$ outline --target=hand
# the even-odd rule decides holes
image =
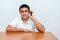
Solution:
[[[24,32],[24,29],[20,28],[18,28],[15,30],[22,32]]]
[[[24,32],[33,32],[27,29],[24,29]]]
[[[36,18],[34,16],[33,10],[32,12],[31,10],[32,15],[28,17],[30,17],[32,19]]]
[[[27,29],[18,28],[18,31],[25,32],[33,32]]]

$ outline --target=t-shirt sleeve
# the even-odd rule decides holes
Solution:
[[[11,22],[8,24],[11,25],[12,27],[16,27],[17,19],[18,18],[15,19]]]

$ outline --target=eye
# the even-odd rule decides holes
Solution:
[[[28,12],[26,9],[25,12]]]
[[[22,13],[25,11],[20,11]]]

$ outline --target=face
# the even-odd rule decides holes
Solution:
[[[28,18],[29,14],[29,12],[28,8],[24,8],[26,7],[20,9],[20,14],[23,19],[24,19]]]

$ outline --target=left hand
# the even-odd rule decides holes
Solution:
[[[31,16],[28,16],[32,19],[36,18],[34,16],[33,10],[32,12],[31,10],[32,14]]]

